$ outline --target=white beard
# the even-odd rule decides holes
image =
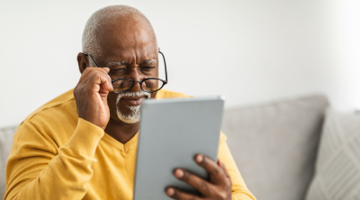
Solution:
[[[128,92],[120,94],[118,94],[116,102],[116,106],[117,114],[118,118],[125,123],[130,124],[136,123],[140,121],[140,111],[141,105],[135,106],[131,106],[127,107],[130,109],[130,114],[126,115],[120,112],[118,105],[121,98],[127,96],[144,96],[148,98],[152,97],[151,96],[150,93],[145,92],[141,90],[137,92]]]

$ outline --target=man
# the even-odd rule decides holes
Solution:
[[[86,25],[83,36],[83,53],[79,53],[77,57],[79,68],[82,75],[75,89],[61,95],[38,109],[23,121],[14,137],[14,141],[7,165],[6,177],[7,183],[5,199],[123,199],[132,200],[133,190],[136,150],[139,127],[139,110],[141,102],[147,98],[160,98],[185,97],[186,95],[164,90],[160,90],[163,82],[158,79],[158,49],[155,34],[150,23],[144,15],[134,8],[123,6],[110,6],[99,10],[92,15]],[[202,155],[197,155],[195,161],[209,172],[211,179],[210,183],[182,169],[175,170],[174,176],[198,189],[202,193],[201,197],[191,195],[170,186],[164,191],[172,199],[255,199],[246,187],[225,143],[226,137],[222,135],[219,150],[219,159],[217,163]]]

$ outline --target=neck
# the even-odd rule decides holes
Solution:
[[[105,127],[105,132],[118,141],[124,144],[125,143],[127,142],[138,132],[139,128],[139,122],[132,124],[127,124],[123,122],[115,121],[111,119],[110,119],[108,124],[107,125],[106,129]]]

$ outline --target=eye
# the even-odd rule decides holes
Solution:
[[[155,68],[156,67],[148,66],[145,66],[141,67],[141,70],[144,72],[152,72]]]
[[[126,68],[120,68],[118,69],[114,69],[114,71],[126,71]]]
[[[126,68],[113,68],[115,69],[111,69],[109,73],[110,74],[118,75],[119,74],[125,74],[127,70]]]

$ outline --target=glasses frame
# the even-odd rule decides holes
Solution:
[[[162,55],[164,63],[165,73],[165,80],[164,80],[160,78],[146,78],[140,81],[138,81],[131,79],[125,78],[121,78],[113,80],[112,79],[112,84],[117,81],[122,80],[128,80],[132,82],[132,83],[131,87],[123,91],[119,92],[111,91],[117,94],[125,93],[126,92],[132,89],[136,82],[140,83],[140,88],[145,92],[151,93],[156,92],[162,89],[168,82],[167,69],[165,57],[163,53],[159,50],[158,53],[160,53]],[[142,83],[147,80],[158,80],[163,82],[163,85],[158,89],[154,91],[148,91],[143,89],[142,84]],[[99,67],[91,55],[87,53],[83,53],[86,57],[90,57],[90,58],[95,66],[98,68],[100,68]]]

